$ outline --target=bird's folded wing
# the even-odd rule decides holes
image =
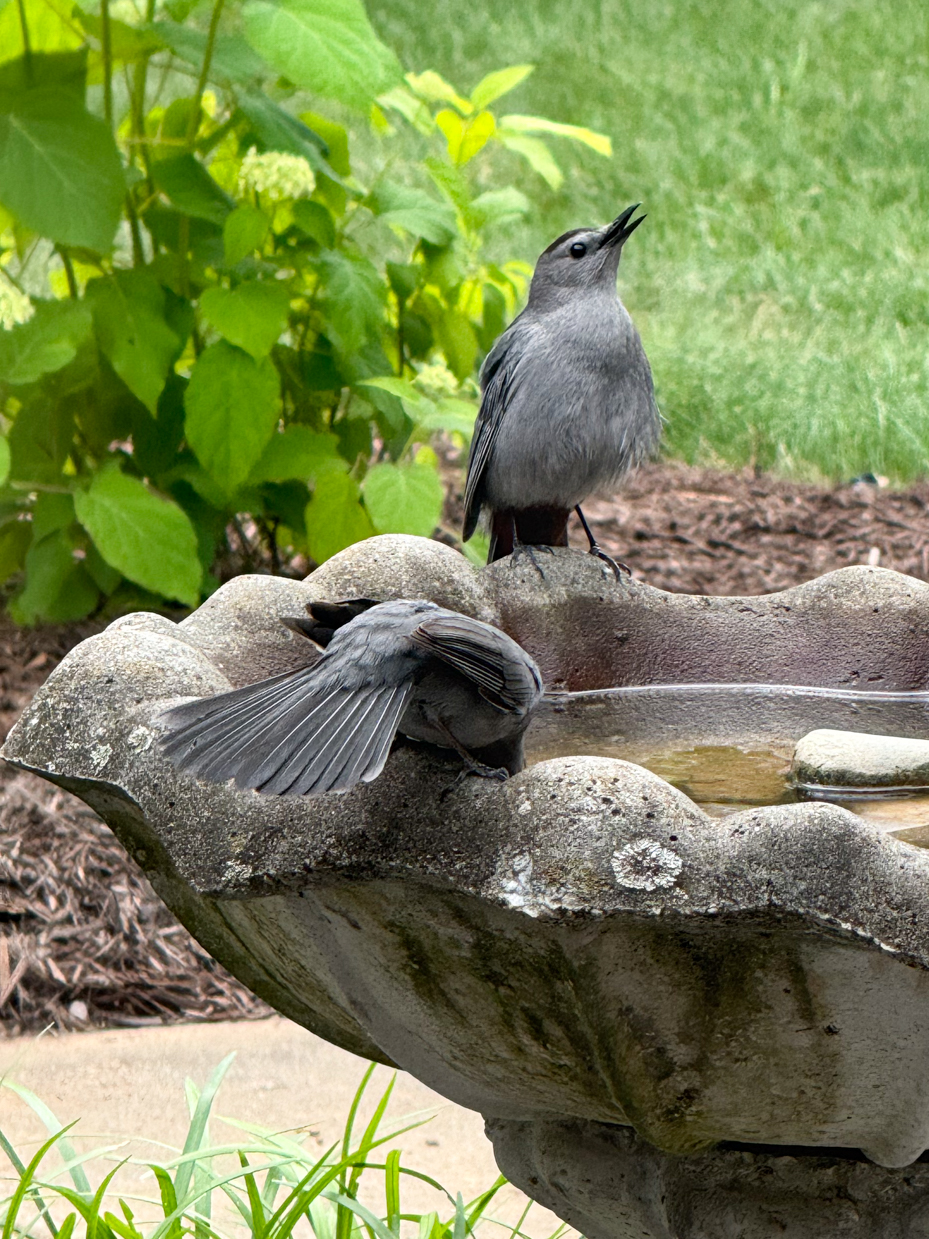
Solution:
[[[376,777],[382,770],[412,686],[410,682],[390,685],[381,684],[349,689],[317,674],[318,667],[288,673],[218,696],[186,703],[161,715],[168,732],[161,744],[176,766],[203,779],[219,782],[235,777],[237,786],[276,794],[340,791]]]
[[[502,632],[462,615],[447,614],[428,619],[418,626],[411,636],[413,643],[454,668],[477,685],[483,697],[491,704],[502,710],[522,714],[530,710],[541,690],[541,685],[532,662],[520,647]]]
[[[476,423],[469,456],[464,505],[465,509],[463,537],[466,542],[472,535],[477,525],[482,504],[482,484],[512,391],[515,367],[505,355],[498,364],[490,370],[483,392],[481,405]]]

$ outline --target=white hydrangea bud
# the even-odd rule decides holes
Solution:
[[[17,325],[27,322],[35,313],[35,309],[29,297],[5,278],[0,280],[0,328],[8,330]]]
[[[292,199],[311,195],[315,187],[315,176],[307,160],[299,156],[277,152],[258,153],[253,146],[242,160],[239,173],[239,193],[246,193],[250,191],[267,194],[272,200]]]
[[[445,364],[440,362],[421,365],[414,381],[415,385],[426,395],[434,399],[455,396],[459,393],[459,385],[455,376]]]

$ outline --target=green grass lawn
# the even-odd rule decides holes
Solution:
[[[670,454],[695,462],[753,463],[796,476],[842,480],[868,469],[902,483],[929,471],[929,11],[923,0],[876,4],[871,0],[713,0],[617,0],[570,4],[560,0],[458,0],[370,0],[371,19],[409,67],[431,67],[468,89],[489,69],[530,60],[539,68],[507,101],[507,111],[534,112],[608,132],[615,143],[611,162],[565,141],[556,152],[569,176],[559,194],[543,191],[544,210],[515,239],[518,255],[533,261],[544,244],[565,228],[606,220],[630,202],[641,200],[650,217],[630,244],[620,272],[620,290],[640,329],[655,375]]]

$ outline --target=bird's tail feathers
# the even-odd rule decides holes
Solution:
[[[301,794],[347,790],[360,781],[370,781],[381,772],[412,687],[411,683],[355,689],[341,688],[331,682],[313,685],[313,669],[305,669],[214,697],[174,707],[161,717],[169,732],[161,744],[178,769],[217,783],[234,777],[237,786],[278,794]]]
[[[487,562],[491,563],[513,553],[515,540],[527,546],[568,546],[567,524],[570,513],[567,509],[552,507],[534,507],[513,511],[493,512],[491,520],[491,536]]]

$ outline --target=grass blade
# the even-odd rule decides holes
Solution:
[[[49,1138],[37,1151],[31,1160],[24,1168],[10,1202],[4,1222],[2,1233],[2,1239],[11,1239],[17,1216],[23,1201],[31,1185],[37,1169],[45,1155],[64,1135],[69,1128],[65,1126]]]
[[[211,1108],[219,1087],[235,1057],[234,1052],[225,1057],[214,1070],[198,1099],[186,1138],[183,1153],[188,1154],[198,1151],[202,1144]],[[193,1162],[183,1162],[179,1168],[175,1177],[174,1190],[178,1202],[185,1202],[189,1191],[194,1166]]]
[[[3,1079],[0,1083],[22,1099],[37,1115],[50,1133],[60,1133],[69,1129],[75,1124],[62,1125],[47,1105],[43,1102],[30,1090],[19,1084]],[[75,1189],[90,1200],[93,1193],[88,1179],[80,1165],[70,1141],[62,1140],[59,1145],[59,1151],[63,1159],[74,1167],[70,1172]]]

